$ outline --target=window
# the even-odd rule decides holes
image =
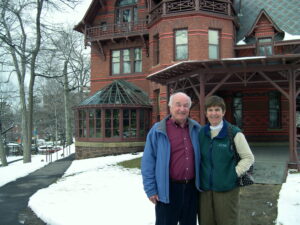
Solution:
[[[141,109],[140,111],[139,109],[140,117],[140,122],[139,120],[140,124],[140,137],[145,137],[149,129],[149,115],[147,110]]]
[[[239,94],[236,94],[233,98],[233,112],[234,120],[236,125],[241,128],[242,126],[242,120],[243,108],[242,99],[242,95],[238,93]]]
[[[78,114],[79,119],[78,117],[79,121],[79,137],[86,137],[87,135],[86,117],[86,113],[85,110],[79,110],[79,116]]]
[[[126,24],[134,22],[135,24],[138,20],[138,15],[137,4],[137,0],[119,0],[117,4],[116,17],[116,23],[119,24]]]
[[[269,93],[269,128],[281,128],[281,116],[280,114],[281,110],[280,97],[281,97],[279,92],[275,91],[273,91]]]
[[[131,68],[130,57],[130,53],[129,49],[125,49],[122,51],[123,55],[123,73],[131,73]]]
[[[118,74],[122,74],[137,73],[142,72],[142,53],[141,48],[134,48],[130,49],[116,50],[112,51],[112,74],[114,75]]]
[[[107,31],[107,22],[101,22],[100,27],[101,31]]]
[[[95,124],[94,122],[95,112],[94,110],[90,110],[89,113],[89,137],[94,137],[95,133],[95,129],[94,124]]]
[[[181,60],[188,59],[188,34],[187,29],[183,29],[179,30],[176,30],[175,33],[175,60]]]
[[[119,126],[119,109],[113,109],[113,137],[119,137],[120,133]]]
[[[124,109],[123,112],[123,138],[137,137],[136,136],[136,129],[137,125],[136,118],[136,109]]]
[[[153,65],[155,65],[159,64],[159,53],[160,55],[159,48],[159,36],[158,34],[154,36],[153,39],[153,56],[154,54],[153,61]]]
[[[134,51],[134,72],[142,72],[142,58],[141,49],[139,48],[135,48]]]
[[[101,137],[101,109],[96,109],[96,113],[95,111],[96,117],[96,137],[99,138]]]
[[[209,59],[219,59],[219,31],[215,30],[209,30],[208,33],[209,55]]]
[[[112,54],[112,74],[120,74],[120,64],[121,58],[120,60],[121,51],[113,51]]]
[[[111,137],[112,133],[111,135],[111,111],[110,109],[106,109],[105,112],[105,137]]]
[[[272,40],[272,38],[259,38],[258,41],[258,55],[263,56],[268,56],[273,55]]]

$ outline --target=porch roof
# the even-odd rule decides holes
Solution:
[[[165,85],[176,80],[180,79],[184,79],[188,77],[193,77],[199,74],[215,74],[240,72],[263,71],[276,71],[290,68],[295,69],[300,68],[300,54],[295,54],[291,55],[285,55],[267,56],[250,57],[230,58],[226,58],[215,60],[198,60],[182,61],[178,63],[165,68],[159,71],[153,73],[147,76],[147,79]]]

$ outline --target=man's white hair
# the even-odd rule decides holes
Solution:
[[[170,97],[169,101],[168,106],[171,107],[173,103],[174,96],[179,95],[179,94],[182,95],[186,96],[188,99],[189,108],[190,108],[192,104],[191,99],[186,93],[182,92],[177,92],[173,94],[170,96]]]

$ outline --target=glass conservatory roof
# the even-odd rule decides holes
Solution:
[[[110,105],[112,104],[117,105],[150,106],[151,106],[149,99],[147,94],[139,88],[131,83],[128,82],[123,80],[115,80],[110,84],[100,90],[80,103],[79,106],[92,105]]]

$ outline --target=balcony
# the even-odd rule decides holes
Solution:
[[[232,4],[232,0],[177,0],[163,0],[152,9],[149,14],[149,22],[152,23],[159,19],[163,17],[181,13],[188,12],[193,12],[202,11],[220,14],[229,16],[233,16],[234,14],[234,10]]]
[[[87,43],[88,42],[98,41],[112,39],[127,37],[126,38],[148,34],[147,24],[146,20],[142,21],[137,21],[129,23],[121,23],[115,24],[117,23],[102,25],[101,27],[100,25],[87,28],[86,29],[85,34]]]

